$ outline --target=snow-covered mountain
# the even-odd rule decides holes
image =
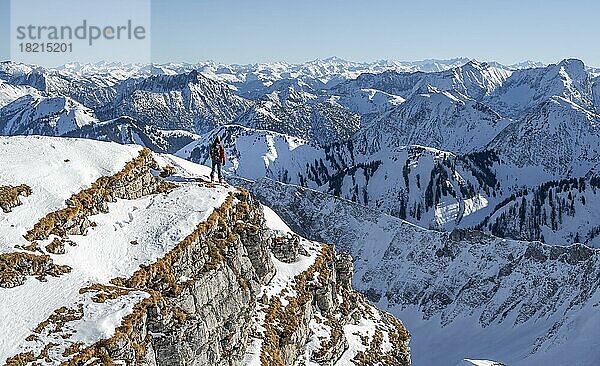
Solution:
[[[94,316],[115,310],[104,302],[127,309],[133,303],[115,294],[128,287],[128,294],[155,299],[153,290],[169,297],[190,295],[184,284],[198,270],[191,261],[176,262],[176,274],[158,278],[164,289],[130,282],[135,268],[108,261],[100,262],[123,270],[122,279],[106,283],[117,274],[108,270],[86,272],[79,261],[82,247],[101,258],[107,253],[90,245],[85,230],[103,239],[124,234],[112,243],[143,261],[157,249],[125,235],[132,222],[144,230],[155,219],[170,230],[165,243],[176,243],[181,228],[203,223],[192,213],[222,206],[221,198],[233,195],[235,204],[225,210],[228,221],[209,243],[222,243],[240,230],[255,243],[267,240],[269,252],[231,242],[222,258],[234,258],[232,266],[215,266],[211,284],[221,289],[210,296],[195,287],[195,300],[178,298],[165,314],[139,326],[153,335],[152,347],[156,364],[173,364],[165,358],[175,354],[210,364],[226,353],[207,351],[205,342],[188,342],[187,337],[200,337],[198,314],[220,329],[209,334],[232,334],[222,318],[213,319],[191,305],[218,293],[219,309],[230,307],[225,298],[231,293],[243,310],[232,317],[235,324],[255,324],[264,338],[233,327],[246,351],[236,353],[236,364],[317,364],[369,364],[369,358],[395,357],[391,364],[406,364],[406,334],[395,320],[377,311],[347,285],[350,262],[316,243],[297,237],[269,208],[255,209],[252,199],[232,188],[203,185],[208,169],[185,160],[210,166],[209,145],[220,134],[227,155],[226,179],[248,186],[298,233],[315,240],[330,242],[354,256],[356,286],[380,309],[389,310],[410,324],[417,364],[436,365],[486,364],[484,358],[512,365],[573,364],[591,366],[598,363],[597,348],[597,251],[600,221],[596,196],[600,166],[600,82],[595,70],[572,58],[549,66],[531,62],[508,66],[465,59],[443,61],[358,63],[332,58],[295,65],[287,63],[228,65],[213,62],[139,65],[101,64],[70,64],[53,70],[12,62],[0,62],[0,135],[60,135],[71,139],[27,137],[5,138],[5,150],[22,144],[23,158],[13,151],[4,162],[8,171],[34,162],[18,162],[49,150],[44,165],[53,170],[41,186],[34,170],[0,176],[0,202],[7,219],[0,218],[14,246],[6,252],[38,250],[23,237],[38,218],[25,206],[47,198],[60,208],[71,195],[90,185],[102,175],[113,175],[141,149],[73,139],[80,138],[136,144],[152,149],[141,177],[120,183],[144,196],[115,202],[117,217],[94,218],[97,229],[84,220],[71,229],[71,202],[66,205],[68,231],[54,227],[56,237],[66,234],[78,247],[65,246],[66,257],[48,251],[62,251],[51,235],[36,240],[44,257],[43,275],[65,277],[66,266],[90,283],[116,287],[93,289],[107,301],[95,303],[75,290],[81,305],[96,310],[71,327],[82,334],[99,322]],[[43,344],[69,345],[44,327],[18,348],[23,358],[43,353]],[[42,320],[27,312],[20,340]],[[31,272],[10,279],[27,286],[39,267],[34,260]],[[96,216],[114,203],[94,200],[92,213]],[[277,317],[307,311],[304,321]],[[170,188],[161,195],[154,191],[158,181]],[[249,295],[239,278],[252,278]],[[58,173],[70,181],[53,188]],[[145,337],[133,332],[134,350]],[[311,278],[301,275],[323,262]],[[240,211],[252,226],[239,226]],[[191,327],[179,324],[191,314]],[[63,358],[49,346],[49,357]],[[293,335],[285,324],[299,325]],[[122,199],[119,187],[108,189]],[[156,176],[172,176],[167,184]],[[356,316],[348,307],[361,309]],[[398,348],[387,347],[395,339]],[[48,304],[60,305],[55,297]]]
[[[232,175],[253,179],[264,177],[312,188],[367,205],[426,227],[453,228],[465,220],[465,225],[480,221],[469,216],[476,216],[481,220],[485,215],[480,210],[489,209],[500,200],[503,191],[494,171],[499,161],[493,152],[478,153],[462,156],[439,150],[420,146],[411,146],[381,149],[376,153],[362,153],[351,141],[322,147],[310,143],[305,140],[265,130],[259,131],[240,126],[224,126],[200,137],[176,153],[180,157],[202,164],[210,164],[209,147],[217,134],[221,136],[227,158],[224,170]]]
[[[43,96],[67,96],[92,109],[96,109],[114,99],[117,93],[116,86],[121,80],[108,75],[87,75],[83,76],[66,73],[59,70],[50,69],[8,61],[0,63],[0,78],[13,85],[34,89]]]
[[[286,73],[284,64],[248,67],[263,74],[253,80],[206,78],[189,64],[182,64],[122,71],[126,78],[108,87],[118,97],[94,111],[106,123],[89,125],[68,135],[124,142],[136,142],[160,151],[176,152],[199,162],[207,163],[207,148],[216,133],[224,133],[231,144],[226,146],[233,163],[226,168],[234,174],[254,179],[264,176],[337,194],[427,227],[473,226],[479,224],[495,204],[515,193],[524,185],[534,187],[548,180],[583,175],[596,170],[597,117],[592,106],[596,93],[594,80],[586,76],[587,69],[578,60],[566,60],[556,65],[515,70],[493,63],[470,61],[448,70],[427,73],[390,70],[360,74],[332,86],[309,72]],[[78,71],[67,68],[49,74],[66,73],[73,79],[107,78],[124,65],[108,65],[105,74],[92,75],[93,66],[79,65]],[[433,172],[436,150],[457,160],[458,173],[439,178]],[[463,155],[477,154],[489,150],[496,159],[484,167],[463,166]],[[408,186],[402,174],[406,163],[418,165],[418,179],[409,175]],[[429,182],[433,182],[430,192],[441,192],[431,203],[424,202]],[[337,63],[332,73],[354,66],[337,60],[328,60]],[[209,129],[229,121],[246,127]],[[429,158],[412,162],[408,155],[427,152]],[[458,214],[468,207],[477,207],[475,215]],[[237,67],[221,68],[220,73],[232,73]],[[413,145],[433,148],[415,152]],[[180,130],[204,132],[197,136]],[[506,107],[511,103],[518,105],[516,109]],[[240,90],[241,80],[246,87]]]
[[[333,91],[343,93],[347,90],[364,89],[375,89],[407,99],[413,95],[428,90],[429,86],[442,91],[455,91],[472,98],[478,100],[489,94],[502,85],[507,78],[511,75],[512,71],[504,67],[500,67],[485,63],[481,63],[473,60],[463,65],[439,72],[425,73],[421,72],[407,73],[400,73],[393,71],[371,74],[366,73],[353,80],[348,81],[337,86]]]
[[[527,60],[525,61],[524,61],[508,65],[508,68],[512,70],[519,70],[524,69],[541,68],[547,66],[547,64],[537,61]]]
[[[412,334],[411,350],[414,363],[426,365],[463,365],[463,358],[495,360],[507,365],[595,365],[600,358],[597,335],[600,319],[597,309],[600,293],[598,251],[579,244],[566,247],[551,246],[536,242],[526,242],[500,239],[477,231],[459,230],[444,233],[428,230],[348,201],[307,189],[263,179],[254,183],[244,183],[264,203],[268,203],[293,228],[311,239],[337,243],[338,248],[353,255],[355,262],[355,285],[379,307],[388,310],[405,321]]]
[[[462,65],[468,62],[468,58],[458,58],[447,60],[397,61],[382,60],[373,62],[359,62],[347,61],[337,57],[331,57],[323,60],[315,60],[298,64],[282,62],[249,64],[245,65],[233,64],[225,64],[209,61],[195,64],[183,63],[151,64],[147,65],[139,64],[126,64],[101,62],[94,64],[87,64],[73,63],[64,65],[56,69],[64,72],[84,77],[88,76],[109,75],[122,79],[145,77],[156,75],[172,75],[184,73],[188,73],[193,70],[197,70],[208,77],[230,83],[239,87],[258,81],[265,85],[278,80],[305,77],[314,80],[318,80],[325,84],[334,84],[339,81],[354,78],[365,72],[378,73],[388,70],[392,70],[400,72],[438,72]]]
[[[119,91],[115,99],[99,108],[97,113],[105,119],[111,119],[123,116],[130,116],[142,122],[164,129],[178,129],[193,132],[205,132],[221,124],[227,123],[245,111],[251,103],[234,95],[225,84],[208,79],[197,72],[193,71],[189,73],[170,76],[155,76],[145,79],[129,79],[119,85]]]
[[[153,125],[140,122],[127,117],[121,117],[116,119],[103,122],[89,124],[65,134],[66,137],[74,137],[116,142],[123,144],[135,144],[149,148],[154,151],[164,153],[173,153],[199,138],[199,135],[187,131],[179,130],[162,130]]]
[[[352,138],[354,143],[361,152],[376,152],[383,148],[392,148],[409,145],[421,145],[461,153],[465,153],[481,149],[508,125],[510,121],[487,106],[455,91],[441,91],[428,85],[428,88],[376,117]]]
[[[278,95],[270,95],[267,100],[257,102],[247,111],[235,119],[235,123],[259,130],[269,130],[312,141],[318,144],[325,145],[345,140],[351,137],[360,127],[360,116],[342,107],[336,103],[327,102],[317,103],[312,103],[300,100],[294,100],[289,97],[282,103]]]
[[[591,95],[591,79],[582,61],[574,59],[566,59],[555,65],[550,65],[546,67],[514,71],[512,75],[493,94],[489,95],[486,101],[489,105],[503,115],[512,118],[521,116],[524,112],[545,102],[552,97],[560,96],[584,108],[590,108],[592,104]]]
[[[201,136],[178,151],[176,155],[199,164],[210,165],[210,158],[209,149],[216,136],[220,135],[226,154],[226,163],[223,170],[234,175],[255,179],[267,176],[281,181],[297,183],[305,179],[307,167],[307,162],[312,162],[323,157],[324,151],[321,147],[314,145],[303,139],[280,133],[264,130],[258,130],[236,125],[229,125],[221,127]]]
[[[28,135],[35,134],[60,136],[88,125],[98,122],[96,115],[92,110],[82,105],[76,101],[68,97],[42,97],[34,95],[24,96],[0,109],[0,135]]]
[[[14,85],[0,79],[0,108],[1,108],[26,95],[39,96],[39,94],[36,89],[30,87],[18,85]]]
[[[401,322],[389,314],[379,311],[351,287],[352,264],[348,257],[336,253],[334,247],[299,237],[272,210],[259,204],[244,190],[226,185],[203,184],[209,169],[168,155],[155,154],[138,146],[66,138],[21,136],[0,138],[0,198],[3,210],[0,226],[0,362],[9,365],[105,364],[186,365],[212,366],[217,364],[258,365],[326,364],[343,366],[383,357],[394,365],[410,366],[409,335]]]
[[[72,64],[53,70],[9,62],[2,63],[0,70],[2,82],[12,86],[1,94],[9,102],[15,95],[15,88],[33,88],[48,97],[67,96],[93,110],[103,122],[126,116],[161,129],[175,129],[204,133],[218,125],[232,122],[259,129],[267,129],[303,138],[322,145],[350,138],[360,126],[366,129],[375,121],[380,122],[371,130],[394,129],[397,144],[419,144],[460,153],[482,148],[508,124],[507,119],[519,120],[530,110],[557,96],[570,100],[587,110],[592,110],[597,96],[596,87],[582,63],[577,60],[566,60],[556,65],[538,68],[515,70],[496,64],[458,59],[443,63],[442,71],[424,72],[398,67],[406,63],[382,62],[362,65],[337,59],[331,59],[299,65],[276,64],[268,65],[220,65],[217,69],[223,74],[243,70],[244,77],[215,78],[191,64],[145,65],[129,65],[109,64],[87,65]],[[327,85],[327,75],[337,75],[346,80],[334,85]],[[377,136],[366,136],[371,141]]]
[[[517,121],[513,122],[492,140],[488,147],[498,150],[505,159],[520,167],[541,167],[553,176],[558,178],[583,176],[591,172],[597,172],[599,167],[600,147],[600,116],[595,113],[580,106],[572,101],[559,96],[554,96],[533,107]]]

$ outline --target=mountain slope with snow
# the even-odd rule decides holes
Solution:
[[[59,136],[75,130],[87,125],[96,123],[98,120],[94,112],[74,100],[67,97],[46,98],[26,95],[0,109],[0,134],[5,135],[27,135],[31,134],[54,135]]]
[[[9,365],[53,365],[65,363],[146,364],[151,366],[181,364],[212,365],[232,362],[239,365],[292,364],[298,359],[311,364],[341,365],[382,357],[396,364],[410,366],[409,335],[400,321],[378,310],[351,288],[352,263],[335,252],[335,247],[303,239],[286,227],[278,216],[252,199],[248,192],[225,184],[216,186],[204,183],[209,169],[169,155],[159,155],[137,146],[68,138],[20,137],[0,137],[0,200],[3,210],[0,217],[0,317],[6,321],[0,322],[0,362]]]
[[[261,201],[269,205],[293,228],[314,239],[335,242],[340,249],[353,255],[355,263],[355,284],[379,307],[390,311],[405,320],[412,333],[412,354],[415,364],[438,365],[461,365],[464,358],[496,360],[508,365],[576,364],[581,365],[595,365],[599,359],[597,331],[600,321],[596,308],[600,299],[598,266],[599,254],[597,250],[580,245],[557,247],[540,244],[501,239],[475,231],[461,230],[444,233],[423,229],[398,219],[347,201],[310,190],[266,180],[246,184]]]
[[[199,138],[199,136],[191,132],[179,130],[162,130],[153,125],[145,124],[128,117],[121,117],[116,119],[82,126],[81,128],[68,132],[65,136],[70,137],[85,138],[103,141],[108,141],[117,142],[123,144],[135,144],[147,147],[154,151],[164,153],[173,153],[195,140]]]
[[[414,347],[417,363],[439,365],[493,364],[493,360],[511,365],[568,364],[594,365],[600,357],[597,353],[598,258],[596,247],[600,224],[596,196],[600,141],[599,84],[595,70],[572,58],[548,66],[530,62],[509,66],[466,59],[360,63],[333,58],[295,65],[286,63],[226,65],[213,62],[128,65],[102,63],[90,65],[71,64],[49,69],[7,61],[0,63],[0,135],[58,135],[72,138],[0,138],[6,175],[0,178],[1,229],[6,240],[0,263],[0,283],[18,295],[4,300],[5,310],[21,305],[19,297],[33,303],[46,284],[72,303],[62,311],[52,290],[41,297],[49,304],[40,314],[29,308],[14,327],[21,340],[3,342],[26,361],[47,351],[54,361],[85,352],[117,352],[94,344],[93,340],[119,337],[120,347],[142,348],[152,344],[146,364],[214,364],[230,353],[241,364],[271,363],[342,364],[392,357],[405,364],[407,335],[396,321],[375,309],[349,287],[350,260],[325,246],[297,236],[275,214],[235,188],[205,184],[209,170],[184,160],[209,165],[208,147],[219,133],[227,151],[226,178],[249,184],[293,229],[310,238],[334,243],[354,257],[356,287],[380,308],[405,318],[415,333]],[[82,140],[73,137],[136,144],[155,151]],[[202,240],[185,240],[199,229]],[[296,313],[309,314],[301,319],[284,317]],[[137,169],[120,176],[131,162]],[[264,177],[300,187],[259,180]],[[502,238],[466,228],[478,228]]]
[[[419,146],[386,147],[374,154],[363,154],[351,141],[327,146],[323,148],[294,137],[264,130],[255,130],[240,126],[224,126],[200,137],[176,153],[180,157],[202,164],[210,165],[209,148],[218,133],[221,137],[227,157],[224,169],[226,174],[253,179],[268,177],[282,182],[296,184],[327,192],[383,211],[426,227],[452,228],[465,222],[478,223],[500,198],[503,190],[492,169],[498,164],[497,157],[492,153],[487,153],[458,156],[448,152]]]
[[[36,89],[29,87],[11,84],[5,81],[0,79],[0,108],[1,108],[24,96],[29,95],[33,95],[35,96],[39,94]]]
[[[583,176],[591,172],[597,171],[600,148],[600,116],[562,97],[553,97],[547,101],[533,108],[519,120],[512,123],[492,140],[488,147],[498,150],[502,157],[520,167],[541,167],[553,176],[558,178]]]
[[[292,101],[288,99],[282,103],[278,100],[257,101],[252,107],[233,122],[244,126],[261,130],[268,130],[281,133],[311,141],[315,143],[324,145],[345,140],[352,136],[360,128],[360,116],[353,113],[335,103],[326,102],[318,103],[308,103],[304,101]]]
[[[553,96],[561,97],[588,109],[591,105],[591,84],[589,76],[582,61],[575,59],[566,59],[557,64],[545,67],[515,71],[503,84],[487,97],[487,103],[500,113],[508,117],[517,117],[529,109],[545,102]]]
[[[600,113],[600,77],[596,77],[593,81],[592,88],[593,100],[594,106],[597,112]]]
[[[524,240],[538,240],[557,245],[568,245],[576,243],[583,243],[592,247],[600,247],[600,230],[598,212],[598,190],[600,186],[600,180],[597,175],[589,178],[571,178],[546,182],[539,186],[531,189],[525,189],[517,192],[497,205],[491,213],[476,227],[489,231],[495,235],[502,237]]]
[[[193,71],[189,73],[170,76],[161,75],[139,80],[135,79],[129,79],[120,85],[119,92],[116,98],[98,109],[97,113],[104,119],[113,119],[122,116],[129,116],[145,123],[152,124],[161,129],[177,129],[201,133],[211,129],[218,125],[229,122],[250,106],[248,101],[236,96],[223,84],[209,79]]]
[[[375,118],[370,124],[353,136],[354,144],[361,150],[367,152],[376,152],[379,148],[412,145],[421,145],[461,153],[479,150],[501,132],[510,122],[485,105],[456,93],[441,91],[430,88],[428,90],[414,96],[397,106]]]

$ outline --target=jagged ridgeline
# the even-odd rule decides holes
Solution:
[[[209,169],[170,155],[162,155],[131,145],[52,137],[4,137],[0,139],[0,154],[8,158],[0,161],[2,214],[0,222],[0,315],[3,320],[0,324],[0,363],[10,366],[35,365],[191,365],[410,365],[409,334],[400,320],[375,308],[363,295],[352,289],[353,258],[338,253],[332,245],[304,239],[289,229],[273,211],[257,202],[245,189],[206,183]],[[22,154],[34,148],[40,155]]]
[[[375,208],[425,227],[449,230],[456,227],[472,227],[480,225],[495,205],[526,187],[533,188],[548,181],[595,174],[600,153],[597,70],[587,68],[581,61],[571,58],[549,66],[533,63],[509,66],[463,59],[441,61],[355,63],[332,58],[298,65],[221,65],[212,63],[151,65],[67,65],[55,70],[9,62],[0,63],[0,135],[35,134],[81,137],[140,144],[156,151],[171,153],[206,164],[208,145],[217,132],[227,137],[227,155],[231,158],[225,170],[248,179],[267,177],[328,192]]]

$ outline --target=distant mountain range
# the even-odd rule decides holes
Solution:
[[[474,327],[462,335],[476,337],[488,326],[511,328],[502,334],[514,339],[523,323],[541,318],[541,326],[518,342],[509,342],[491,354],[518,364],[533,365],[565,350],[571,357],[578,349],[563,344],[592,303],[597,295],[597,281],[580,278],[581,273],[594,277],[600,243],[600,182],[600,71],[572,58],[548,65],[528,61],[510,66],[466,59],[360,63],[333,58],[298,64],[225,65],[212,62],[162,65],[70,64],[52,70],[9,61],[0,63],[0,135],[45,135],[86,138],[137,144],[209,165],[208,148],[218,133],[222,138],[228,159],[225,168],[229,178],[256,189],[282,217],[298,221],[298,231],[313,239],[333,241],[355,257],[361,290],[383,309],[390,309],[399,317],[424,318],[440,338],[430,338],[437,343],[453,335],[439,330],[444,327]],[[390,237],[390,245],[372,250],[365,228],[378,227]],[[369,217],[360,234],[348,226],[330,225],[327,220],[355,219]],[[337,213],[329,207],[300,211],[301,205],[344,202]],[[538,285],[546,290],[522,301],[517,298]],[[294,191],[309,192],[310,203],[294,198]],[[564,316],[552,305],[559,300],[566,306]],[[426,364],[447,365],[432,354]],[[454,269],[448,276],[437,276],[450,266]],[[452,357],[467,353],[467,344]],[[285,204],[277,204],[278,197],[286,197]],[[488,348],[469,343],[482,352]],[[412,276],[410,281],[397,276]],[[262,181],[266,177],[278,182]]]

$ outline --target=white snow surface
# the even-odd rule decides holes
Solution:
[[[89,187],[98,177],[113,175],[123,168],[126,162],[136,157],[141,149],[138,145],[125,146],[114,143],[98,142],[87,140],[31,136],[33,137],[0,137],[0,186],[27,184],[32,190],[32,195],[20,199],[24,204],[13,209],[10,215],[4,215],[0,221],[0,253],[10,250],[14,245],[27,243],[23,236],[41,218],[53,211],[65,207],[65,202],[71,195]]]
[[[478,360],[466,359],[463,361],[468,362],[469,365],[480,366],[498,366],[501,364],[499,363],[494,361],[486,360]]]

